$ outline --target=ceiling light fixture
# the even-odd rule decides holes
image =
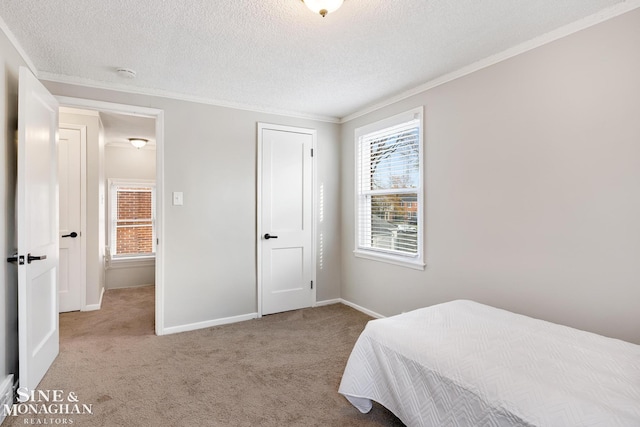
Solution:
[[[139,149],[143,147],[147,144],[148,140],[147,139],[137,138],[129,138],[129,142],[136,148]]]
[[[305,5],[312,11],[315,13],[319,13],[323,18],[329,13],[336,11],[342,5],[344,0],[302,0]]]

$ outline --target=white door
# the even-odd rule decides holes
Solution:
[[[59,283],[58,287],[59,303],[59,312],[79,311],[82,307],[82,288],[83,284],[82,265],[83,260],[81,242],[82,237],[81,232],[81,195],[83,178],[82,173],[82,129],[59,128],[58,157],[59,199]]]
[[[27,68],[21,67],[19,77],[18,163],[16,207],[17,219],[18,264],[18,319],[19,341],[19,374],[20,388],[35,389],[59,352],[57,284],[58,278],[58,231],[57,150],[58,106],[55,99]]]
[[[315,139],[315,131],[273,125],[259,124],[258,140],[260,153],[258,246],[259,260],[259,292],[261,303],[261,314],[269,314],[312,306],[315,296],[313,281],[314,277],[313,232],[313,170],[312,151]]]

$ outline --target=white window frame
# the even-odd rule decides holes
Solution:
[[[155,259],[155,244],[157,236],[156,229],[156,180],[115,179],[108,179],[108,231],[107,235],[109,239],[108,245],[109,251],[109,262],[114,263],[131,262],[135,261]],[[114,206],[118,203],[114,197],[115,187],[128,187],[133,188],[137,187],[144,188],[152,188],[152,239],[154,251],[150,253],[130,254],[116,254],[115,251],[116,242],[114,237],[116,232],[114,212]]]
[[[355,156],[354,178],[355,188],[354,218],[355,230],[355,243],[354,256],[361,258],[383,262],[420,270],[424,270],[425,266],[424,241],[424,158],[424,107],[421,106],[405,112],[356,129],[354,142]],[[361,138],[372,133],[403,124],[417,119],[419,120],[419,172],[418,187],[410,191],[417,194],[417,250],[417,254],[402,254],[386,251],[381,249],[366,247],[361,244],[364,232],[360,220],[361,203],[366,205],[366,199],[361,190],[362,179],[360,151]]]

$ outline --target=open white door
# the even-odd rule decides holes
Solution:
[[[58,316],[58,217],[57,158],[58,103],[55,99],[27,68],[21,67],[19,77],[18,163],[16,212],[17,216],[18,264],[18,318],[19,340],[19,380],[21,388],[35,389],[57,356],[59,349]]]
[[[258,208],[259,218],[258,254],[259,258],[259,294],[261,301],[261,314],[268,314],[309,307],[314,303],[315,293],[313,282],[314,278],[313,209],[313,149],[315,137],[315,130],[295,128],[273,125],[259,124],[259,204]]]

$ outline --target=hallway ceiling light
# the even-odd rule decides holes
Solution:
[[[329,13],[336,11],[342,5],[344,0],[302,0],[305,5],[312,11],[320,14],[323,18]]]
[[[143,147],[147,144],[148,140],[147,139],[137,138],[129,138],[130,143],[136,148],[139,149]]]

